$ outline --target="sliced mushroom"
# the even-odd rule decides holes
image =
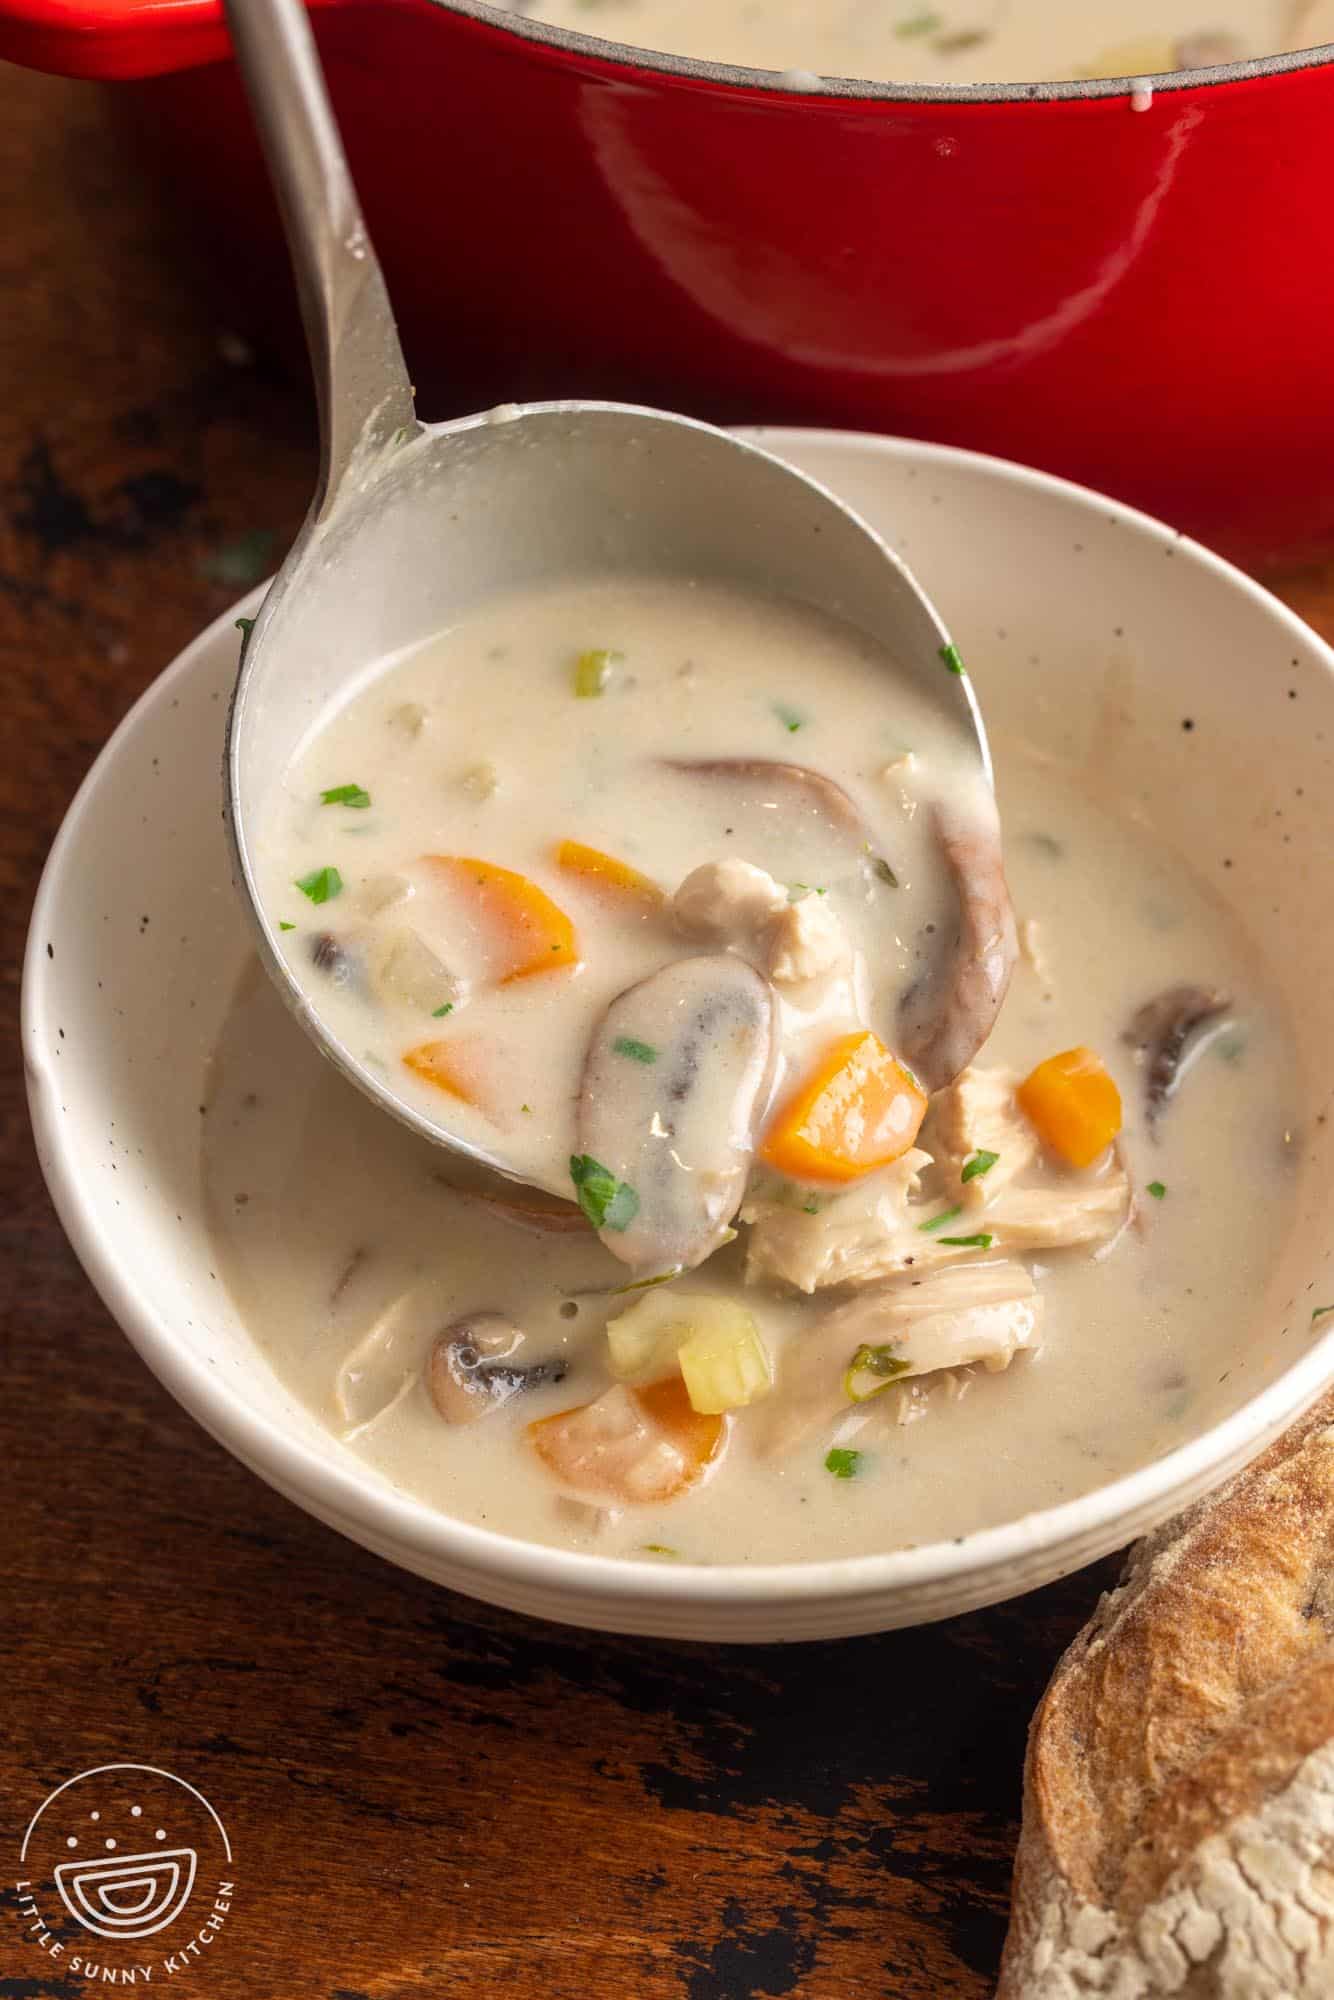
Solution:
[[[999,822],[990,801],[961,816],[938,804],[933,810],[934,827],[953,881],[958,913],[949,936],[935,939],[935,963],[905,994],[899,1010],[899,1051],[931,1095],[952,1081],[968,1064],[989,1036],[1007,991],[1017,955],[1016,929],[1003,867]]]
[[[878,870],[882,878],[894,884],[894,872],[878,853],[871,828],[850,795],[836,781],[810,767],[774,760],[746,759],[662,759],[667,766],[693,778],[733,783],[743,800],[766,806],[781,805],[786,834],[793,836],[818,829],[832,833],[854,848],[860,861]]]
[[[334,933],[326,931],[314,935],[310,941],[310,956],[316,968],[327,975],[335,986],[342,987],[360,984],[363,976],[363,968],[358,957],[345,941],[338,938]]]
[[[444,1329],[434,1341],[426,1365],[426,1384],[437,1412],[450,1424],[468,1423],[492,1412],[526,1389],[564,1379],[569,1364],[562,1358],[544,1362],[522,1363],[515,1358],[525,1345],[525,1334],[513,1321],[498,1313],[485,1311],[460,1317]]]
[[[1145,1066],[1145,1103],[1148,1128],[1153,1133],[1169,1100],[1173,1097],[1188,1066],[1200,1050],[1211,1026],[1219,1026],[1232,1003],[1220,990],[1184,983],[1161,993],[1138,1009],[1122,1039],[1135,1050],[1137,1060]]]
[[[599,1234],[619,1260],[644,1273],[693,1268],[720,1246],[742,1198],[757,1124],[766,1104],[778,1045],[773,994],[766,981],[740,957],[719,955],[676,961],[613,1000],[592,1038],[579,1097],[578,1129],[585,1160],[632,1194],[608,1206]]]

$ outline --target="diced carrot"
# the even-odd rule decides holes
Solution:
[[[423,1043],[407,1051],[402,1058],[404,1065],[415,1074],[447,1094],[490,1115],[486,1100],[487,1094],[480,1069],[475,1037],[456,1037],[449,1040],[440,1040]]]
[[[572,921],[537,884],[517,872],[474,858],[436,855],[427,857],[433,867],[454,887],[476,899],[496,936],[504,959],[496,976],[501,984],[578,964],[578,944]]]
[[[557,1479],[579,1491],[624,1502],[659,1502],[672,1498],[697,1482],[724,1447],[730,1420],[722,1415],[702,1415],[692,1408],[682,1377],[677,1375],[636,1389],[617,1385],[592,1402],[529,1423],[527,1432],[538,1455]]]
[[[566,839],[556,849],[557,864],[565,872],[580,879],[586,887],[604,894],[611,900],[637,905],[642,911],[662,907],[664,895],[660,887],[641,872],[615,857],[576,841]]]
[[[760,1147],[761,1157],[781,1172],[799,1179],[850,1181],[899,1158],[915,1141],[927,1108],[927,1098],[913,1074],[891,1054],[872,1031],[857,1031],[833,1041],[814,1071],[780,1109],[768,1127]]]
[[[1079,1168],[1089,1167],[1119,1134],[1122,1124],[1122,1104],[1117,1085],[1096,1053],[1085,1047],[1077,1047],[1049,1058],[1038,1065],[1016,1091],[1017,1102],[1047,1147],[1070,1165]]]

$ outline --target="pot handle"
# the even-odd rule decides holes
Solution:
[[[118,80],[144,78],[227,59],[231,53],[220,0],[0,0],[0,59],[47,72],[85,79]]]

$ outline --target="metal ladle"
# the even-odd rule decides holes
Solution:
[[[285,219],[318,396],[321,464],[312,507],[245,640],[229,718],[225,764],[226,805],[236,876],[257,931],[262,962],[302,1025],[343,1073],[386,1110],[476,1167],[520,1178],[506,1160],[429,1120],[330,1028],[288,964],[257,889],[255,847],[297,747],[375,663],[429,638],[487,599],[558,578],[654,572],[718,578],[812,604],[864,630],[952,710],[990,778],[986,738],[971,679],[942,667],[950,635],[904,565],[857,516],[822,487],[755,446],[685,417],[607,402],[567,401],[511,406],[433,426],[418,421],[387,291],[360,211],[301,0],[225,0],[231,35]]]

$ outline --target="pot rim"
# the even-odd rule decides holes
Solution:
[[[1298,71],[1334,66],[1334,43],[1196,69],[1138,73],[1122,77],[976,85],[941,85],[887,82],[824,76],[796,69],[777,71],[727,64],[633,46],[549,23],[484,0],[429,0],[442,13],[463,15],[484,27],[575,59],[593,58],[615,69],[640,71],[763,97],[796,97],[805,104],[852,101],[951,105],[1076,102],[1133,97],[1141,93],[1177,92],[1257,81]]]

